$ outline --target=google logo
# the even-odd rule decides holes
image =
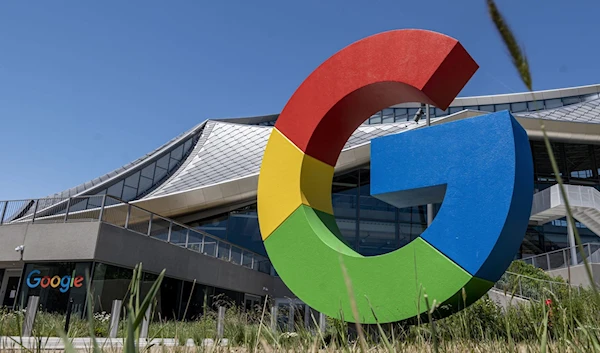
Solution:
[[[60,287],[60,292],[63,293],[67,292],[71,287],[79,288],[82,287],[84,278],[83,276],[66,276],[60,277],[56,275],[52,277],[48,276],[38,277],[33,277],[42,273],[38,270],[33,270],[28,274],[26,281],[28,288],[35,288],[39,286],[42,288],[47,288],[49,287],[56,288]]]
[[[420,102],[446,110],[477,69],[477,65],[458,41],[442,34],[423,30],[395,30],[374,35],[354,43],[338,52],[319,66],[299,87],[285,106],[272,131],[265,150],[258,181],[257,203],[260,231],[268,255],[280,278],[295,295],[309,306],[329,316],[368,324],[393,322],[416,318],[428,310],[424,295],[441,306],[436,315],[445,316],[462,309],[484,295],[503,274],[520,245],[526,230],[531,209],[533,190],[533,165],[526,132],[508,111],[434,125],[427,128],[373,138],[368,155],[357,149],[337,160],[352,134],[371,114],[399,103]],[[398,208],[435,203],[442,203],[433,222],[421,235],[399,249],[377,256],[364,256],[346,243],[337,225],[332,204],[331,189],[336,166],[343,168],[345,164],[367,162],[370,158],[370,195]]]

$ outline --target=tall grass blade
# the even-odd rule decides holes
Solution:
[[[352,285],[351,280],[348,274],[347,269],[344,264],[342,256],[340,252],[339,262],[347,289],[351,308],[354,318],[359,341],[362,352],[365,353],[368,351],[366,341],[362,327],[360,323],[359,313],[357,307]]]
[[[495,4],[494,0],[487,0],[488,13],[501,37],[510,54],[513,64],[517,70],[522,81],[530,92],[532,89],[532,78],[530,72],[528,61],[524,52],[517,42],[516,38],[512,32],[504,18]]]

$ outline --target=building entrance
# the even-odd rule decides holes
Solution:
[[[2,307],[12,308],[15,303],[17,296],[18,288],[20,280],[21,272],[20,270],[5,270],[3,275],[0,278],[0,298]]]

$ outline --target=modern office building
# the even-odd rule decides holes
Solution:
[[[125,297],[133,266],[143,262],[145,284],[149,284],[164,267],[168,270],[159,295],[159,309],[163,317],[182,318],[189,300],[188,317],[195,317],[221,297],[250,308],[268,296],[281,303],[293,300],[293,295],[280,280],[271,266],[261,240],[256,211],[257,182],[263,151],[278,115],[256,117],[207,120],[144,156],[107,174],[46,198],[0,203],[0,305],[23,306],[30,295],[38,295],[43,308],[52,311],[64,311],[71,297],[77,312],[84,305],[88,281],[80,277],[89,273],[95,309],[109,311],[112,300]],[[526,257],[569,247],[573,241],[565,220],[564,200],[557,196],[556,180],[542,136],[541,122],[545,124],[562,177],[569,186],[569,195],[583,242],[597,242],[600,226],[600,85],[587,86],[527,93],[457,98],[446,112],[430,107],[431,124],[435,125],[501,110],[510,110],[528,133],[534,161],[535,196],[530,224],[517,257]],[[419,236],[427,226],[427,206],[422,204],[400,210],[370,196],[370,139],[384,135],[402,133],[425,127],[425,118],[415,120],[421,104],[401,104],[375,113],[350,138],[339,158],[332,187],[332,200],[337,223],[345,239],[362,255],[375,255],[393,251]],[[450,136],[435,146],[422,145],[423,153],[443,147],[461,136]]]

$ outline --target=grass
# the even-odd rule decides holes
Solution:
[[[547,341],[548,350],[556,352],[576,352],[579,346],[582,352],[600,352],[594,349],[596,342],[600,341],[600,309],[592,288],[579,290],[565,285],[556,293],[549,290],[549,286],[532,286],[531,291],[538,291],[538,299],[529,304],[504,310],[489,298],[485,296],[466,309],[445,319],[434,321],[434,325],[425,323],[410,326],[401,323],[390,325],[363,325],[362,339],[357,335],[353,325],[329,318],[326,331],[321,333],[315,328],[316,318],[308,329],[297,325],[295,332],[271,331],[268,305],[247,313],[234,306],[227,308],[224,324],[224,336],[237,351],[259,351],[263,352],[289,350],[298,352],[322,350],[352,352],[365,351],[408,352],[436,351],[443,352],[465,351],[486,352],[512,352],[518,349],[534,352],[543,352],[541,342]],[[159,338],[175,338],[182,346],[190,338],[198,345],[206,338],[216,339],[216,313],[210,311],[199,320],[182,322],[177,321],[151,322],[148,336]],[[92,327],[95,337],[107,337],[109,321],[106,316],[96,315],[90,321],[72,317],[68,337],[88,337]],[[64,325],[64,315],[40,312],[35,322],[34,335],[43,342],[46,337],[57,336]],[[0,336],[18,336],[23,318],[22,312],[0,311]],[[558,280],[520,261],[514,263],[510,268],[529,277],[547,280]],[[119,337],[135,337],[136,326],[133,314],[127,316],[120,324]],[[545,304],[545,299],[552,299],[551,307]],[[133,308],[137,296],[133,296]]]

